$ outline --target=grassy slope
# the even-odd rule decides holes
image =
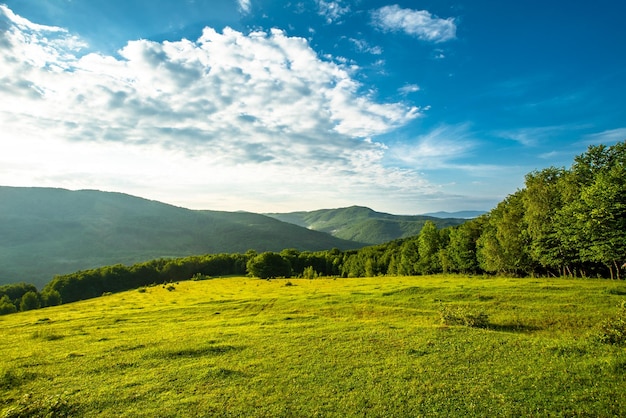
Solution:
[[[264,281],[246,278],[218,279],[200,282],[180,282],[173,291],[159,286],[51,308],[0,317],[0,412],[31,408],[27,412],[70,411],[77,416],[241,416],[254,417],[321,416],[331,417],[368,416],[622,416],[626,411],[626,353],[623,348],[600,344],[593,337],[601,320],[614,313],[626,290],[621,282],[583,280],[480,279],[451,276],[320,280]],[[487,312],[491,323],[488,329],[441,325],[438,312],[443,303]]]
[[[395,215],[377,212],[365,207],[353,206],[348,208],[332,209],[326,209],[308,212],[296,212],[281,214],[274,213],[267,215],[286,222],[331,234],[336,237],[343,239],[370,244],[381,244],[396,239],[417,235],[426,221],[432,221],[440,228],[457,225],[466,221],[462,219],[444,219],[421,215],[409,216]]]
[[[360,244],[341,240],[324,233],[309,230],[262,215],[242,212],[194,211],[123,194],[84,190],[75,192],[61,189],[0,187],[0,284],[24,281],[41,286],[51,280],[54,275],[69,273],[79,270],[120,263],[131,264],[161,257],[177,257],[208,253],[224,253],[243,252],[252,249],[259,251],[280,251],[285,248],[295,248],[301,250],[317,250],[359,248]]]

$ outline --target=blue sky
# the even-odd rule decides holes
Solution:
[[[541,1],[433,0],[429,1],[329,0],[276,1],[266,0],[54,0],[3,0],[0,10],[0,185],[119,191],[190,208],[234,211],[281,212],[360,205],[391,213],[414,214],[434,211],[487,210],[520,187],[527,172],[551,166],[567,166],[591,144],[612,144],[626,139],[626,27],[622,21],[626,8],[623,1]]]

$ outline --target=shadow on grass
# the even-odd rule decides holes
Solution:
[[[543,328],[540,327],[516,323],[512,323],[498,324],[490,323],[484,328],[489,330],[501,332],[516,333],[529,333],[539,331]]]
[[[214,367],[216,368],[211,368],[207,370],[204,376],[205,380],[220,380],[240,378],[247,377],[246,373],[236,370],[226,368],[218,367]]]
[[[428,294],[436,292],[442,289],[439,287],[426,287],[413,286],[409,287],[382,293],[382,296],[411,295],[417,295]]]
[[[208,346],[204,346],[177,349],[161,350],[154,353],[149,357],[170,359],[185,358],[195,358],[213,356],[222,355],[234,351],[239,351],[244,349],[244,347],[240,347],[229,345],[212,345]]]

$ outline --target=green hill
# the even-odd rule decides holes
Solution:
[[[325,232],[342,239],[372,244],[378,244],[401,238],[417,235],[426,221],[432,221],[440,228],[463,224],[467,219],[449,218],[441,218],[423,215],[394,215],[375,211],[366,207],[352,206],[347,208],[331,209],[326,209],[308,212],[276,213],[269,213],[265,215],[287,222],[313,230]]]
[[[24,281],[41,287],[55,275],[117,263],[130,264],[161,257],[177,257],[208,253],[258,251],[279,251],[285,248],[314,251],[335,248],[343,249],[358,248],[360,244],[340,239],[324,233],[307,229],[258,214],[241,212],[195,211],[123,194],[89,190],[75,191],[47,188],[17,188],[0,186],[0,284]]]

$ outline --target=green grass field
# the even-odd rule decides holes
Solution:
[[[173,417],[182,416],[301,417],[534,416],[624,416],[626,412],[626,347],[599,342],[600,324],[619,313],[622,300],[626,299],[626,283],[600,280],[472,278],[459,276],[433,276],[429,277],[385,277],[365,279],[263,280],[247,278],[218,279],[144,288],[72,304],[0,317],[0,416]],[[459,316],[484,313],[482,327],[442,324],[441,312],[454,312]]]

